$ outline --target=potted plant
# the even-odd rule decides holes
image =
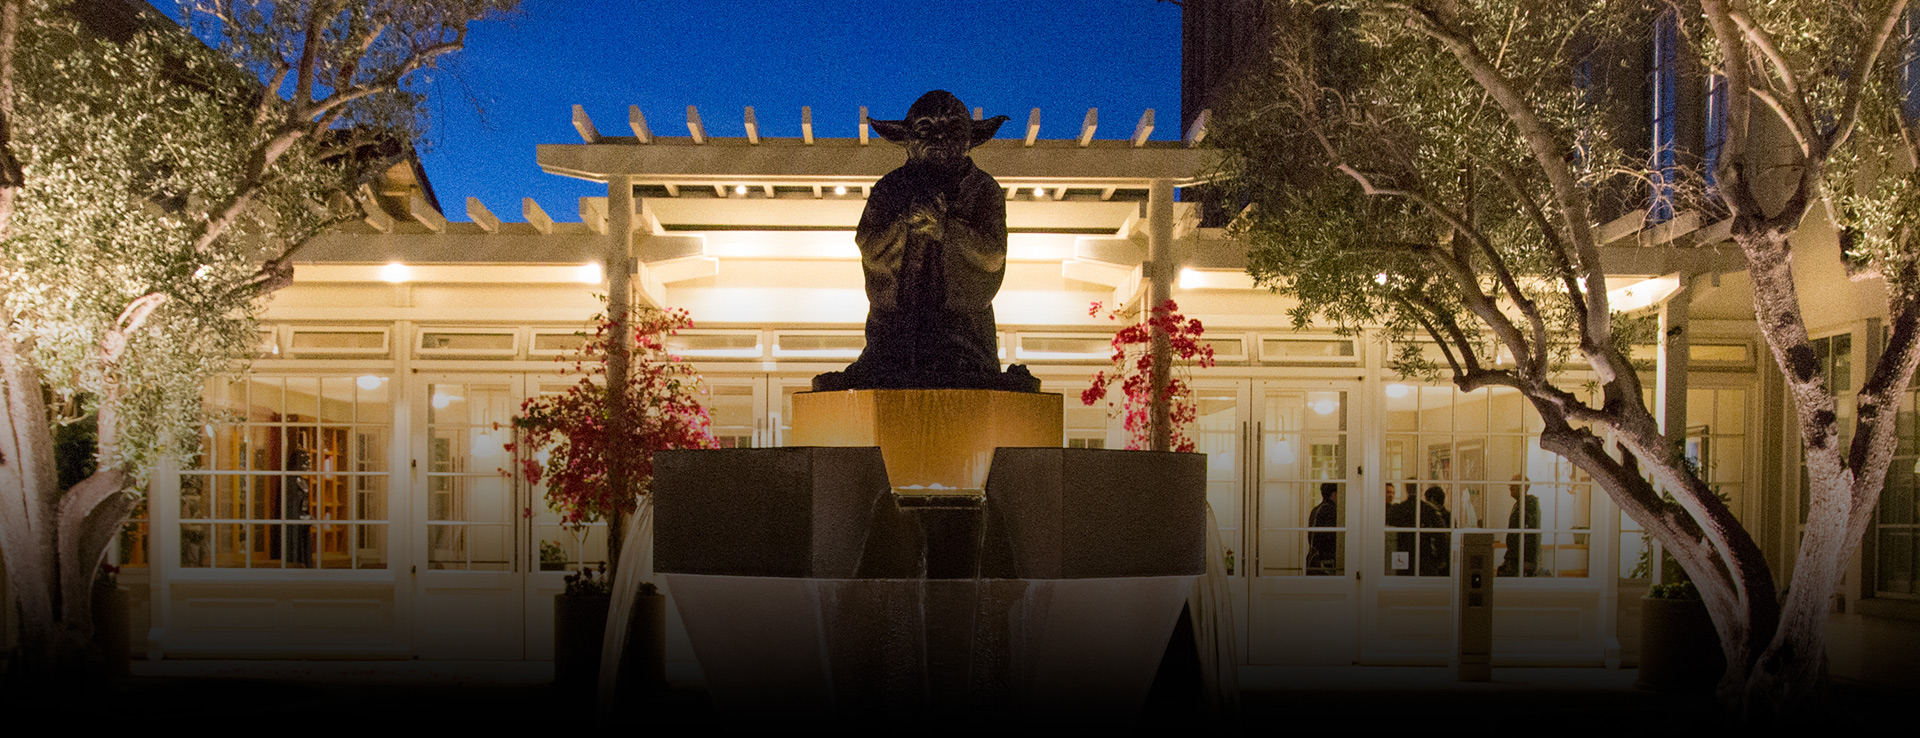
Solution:
[[[128,590],[118,584],[117,576],[121,569],[113,564],[102,563],[100,572],[96,576],[91,594],[93,642],[99,651],[103,670],[109,676],[127,676],[130,672],[130,603]]]
[[[565,575],[565,589],[554,597],[554,685],[568,688],[583,687],[590,689],[596,683],[603,652],[603,638],[610,609],[611,587],[603,565],[598,569],[585,569]]]
[[[1641,603],[1639,672],[1634,686],[1653,691],[1711,693],[1725,670],[1725,661],[1717,634],[1707,609],[1696,588],[1674,559],[1663,554],[1660,580],[1651,586]]]
[[[608,562],[566,576],[566,590],[555,597],[556,683],[570,683],[596,674],[626,517],[635,511],[651,480],[652,451],[716,447],[698,375],[690,365],[667,352],[667,338],[692,324],[685,311],[641,307],[629,314],[629,331],[621,331],[604,315],[595,317],[596,330],[585,341],[563,374],[579,377],[565,392],[529,397],[511,422],[518,434],[507,450],[544,450],[544,454],[522,453],[515,470],[530,484],[546,484],[546,502],[574,529],[596,521],[607,521]],[[623,671],[640,673],[639,683],[657,683],[664,670],[664,604],[651,583],[643,583],[630,626]],[[610,355],[622,339],[630,356],[623,379],[610,382],[625,389],[625,411],[616,419],[609,400]],[[616,490],[611,466],[616,459],[629,483]]]

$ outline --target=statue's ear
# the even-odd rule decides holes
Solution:
[[[971,138],[969,148],[977,147],[992,139],[1001,125],[1009,120],[1008,116],[1000,115],[992,118],[972,122]]]
[[[869,119],[869,123],[875,132],[888,141],[898,144],[904,144],[910,139],[910,129],[904,120],[894,121]]]

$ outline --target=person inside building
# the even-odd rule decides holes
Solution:
[[[1340,573],[1337,554],[1338,534],[1332,531],[1316,530],[1308,533],[1308,546],[1306,569],[1307,575],[1334,575]],[[1320,486],[1321,501],[1312,508],[1308,517],[1308,525],[1312,528],[1334,528],[1339,526],[1336,497],[1339,486],[1333,482],[1323,482]]]
[[[1396,501],[1396,490],[1392,483],[1386,484],[1384,522],[1386,527],[1410,529],[1415,527],[1417,519],[1416,485],[1410,482],[1405,485],[1405,494]],[[1388,574],[1394,576],[1410,575],[1414,573],[1412,559],[1415,554],[1416,534],[1410,530],[1389,533],[1389,567]]]
[[[1498,576],[1538,576],[1540,540],[1540,534],[1509,532],[1505,539],[1506,552],[1497,572]],[[1526,492],[1527,480],[1523,475],[1515,475],[1508,489],[1513,502],[1507,525],[1508,529],[1539,530],[1541,516],[1538,498]]]
[[[1444,530],[1452,527],[1452,517],[1448,510],[1445,491],[1437,485],[1427,487],[1419,504],[1418,520],[1422,531],[1419,535],[1419,556],[1418,571],[1421,576],[1447,576],[1450,571],[1450,534]]]

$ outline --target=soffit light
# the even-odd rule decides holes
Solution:
[[[396,261],[384,265],[379,272],[379,278],[383,281],[396,284],[410,281],[412,277],[410,267],[403,263]]]
[[[574,274],[574,280],[579,283],[592,284],[600,284],[604,278],[604,269],[598,262],[588,262],[577,267]]]

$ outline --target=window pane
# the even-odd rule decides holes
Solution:
[[[204,524],[182,524],[181,529],[180,556],[180,565],[184,568],[206,568],[212,566],[212,526]]]
[[[386,569],[386,539],[388,527],[384,525],[354,525],[353,529],[355,538],[355,567],[362,569]]]

